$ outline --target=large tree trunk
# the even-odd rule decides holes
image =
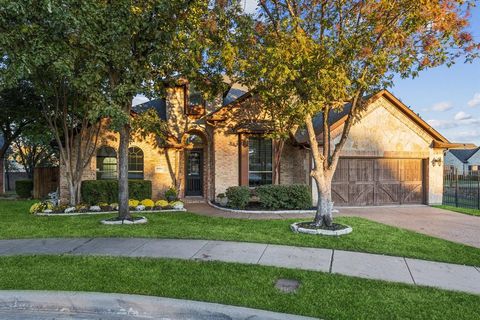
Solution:
[[[69,205],[71,206],[75,206],[79,203],[80,199],[80,191],[81,181],[76,181],[73,179],[72,178],[69,182],[69,194],[70,192]]]
[[[172,163],[172,161],[169,150],[168,148],[165,148],[164,151],[166,159],[167,165],[172,182],[172,186],[178,191],[179,191],[181,186],[180,167],[180,162],[181,152],[179,149],[175,149],[175,153],[174,157],[175,163]],[[183,152],[186,149],[182,149]]]
[[[274,165],[273,172],[272,183],[277,185],[280,184],[281,159],[281,156],[283,152],[285,141],[282,139],[278,139],[273,141],[274,148]]]
[[[120,140],[118,153],[119,159],[119,218],[124,219],[131,219],[128,202],[129,198],[128,181],[128,149],[130,134],[130,128],[127,122],[120,130]]]
[[[332,182],[331,176],[328,172],[326,175],[314,175],[313,177],[315,181],[317,186],[318,200],[316,213],[314,223],[317,226],[331,226],[333,222],[333,216],[332,209],[333,211],[332,192],[331,193],[332,187],[331,181]]]
[[[332,213],[333,207],[332,196],[332,184],[333,176],[336,170],[342,149],[345,144],[354,121],[356,112],[360,99],[363,95],[363,91],[359,91],[354,97],[351,102],[352,105],[348,114],[348,116],[343,128],[342,134],[339,142],[335,144],[333,154],[331,151],[331,142],[329,116],[330,108],[327,107],[323,109],[323,132],[322,130],[323,143],[322,152],[320,152],[319,146],[311,115],[308,115],[304,118],[310,145],[310,152],[313,159],[314,165],[312,169],[311,174],[317,185],[317,191],[318,197],[317,210],[314,222],[315,225],[320,226],[324,225],[331,226],[333,222],[333,217]]]

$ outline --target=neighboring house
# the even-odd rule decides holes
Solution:
[[[475,148],[465,149],[456,149],[448,150],[445,155],[445,166],[450,169],[455,169],[458,174],[467,175],[475,174],[475,175],[480,173],[480,147]]]
[[[136,113],[153,107],[176,135],[190,142],[189,147],[185,149],[157,147],[155,137],[144,138],[132,137],[129,158],[129,177],[152,180],[154,200],[162,197],[165,190],[174,183],[172,171],[180,178],[178,184],[181,198],[213,200],[231,186],[243,185],[252,187],[272,183],[272,174],[274,166],[272,141],[264,137],[268,120],[254,106],[252,96],[242,87],[234,86],[215,103],[204,103],[195,92],[189,92],[188,84],[168,89],[165,99],[151,101],[133,108]],[[455,146],[390,93],[384,90],[369,98],[370,102],[362,119],[353,125],[333,181],[333,199],[337,205],[441,204],[443,189],[443,150]],[[313,198],[316,203],[315,185],[310,176],[312,163],[308,150],[309,146],[304,131],[300,131],[285,144],[280,165],[280,184],[306,184],[311,186]],[[117,179],[117,167],[118,134],[103,130],[97,153],[82,179]],[[331,116],[332,136],[335,142],[339,139],[349,106],[345,105],[345,112]],[[65,200],[69,196],[64,174],[61,174],[61,197]],[[315,117],[316,132],[321,133],[321,117]]]

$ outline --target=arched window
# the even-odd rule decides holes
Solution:
[[[199,148],[203,147],[204,142],[201,136],[197,134],[191,133],[186,137],[186,144],[195,148]]]
[[[117,154],[115,150],[111,147],[105,146],[101,146],[97,151],[97,158],[96,156],[97,164],[97,180],[109,180],[118,178],[117,169]]]
[[[136,147],[130,147],[128,150],[128,178],[131,179],[144,179],[144,154],[142,150],[140,148]]]

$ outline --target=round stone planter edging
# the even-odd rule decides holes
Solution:
[[[140,224],[144,224],[148,222],[148,220],[144,217],[142,215],[141,219],[136,220],[132,221],[128,220],[101,220],[101,223],[105,225],[121,225]]]
[[[296,233],[301,233],[317,235],[335,236],[339,236],[348,234],[352,232],[353,230],[350,226],[346,226],[346,228],[345,229],[337,230],[333,230],[313,229],[303,228],[298,226],[300,222],[291,224],[291,230]]]
[[[93,212],[71,213],[37,213],[34,215],[39,216],[68,216],[89,215],[110,214],[116,214],[119,212],[117,211],[109,211],[101,212],[103,211],[97,212],[95,212],[91,211]],[[176,209],[160,210],[149,210],[139,211],[131,210],[131,212],[140,213],[153,213],[174,212],[184,212],[188,211],[184,208],[180,209]]]
[[[315,214],[317,210],[310,210],[312,209],[304,210],[248,210],[234,209],[222,207],[216,205],[210,201],[208,201],[208,204],[214,208],[224,211],[228,212],[239,213],[260,214],[295,214],[310,213]],[[334,213],[339,211],[337,210],[333,210]]]

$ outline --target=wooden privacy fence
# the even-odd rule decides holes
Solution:
[[[466,175],[458,174],[457,169],[449,169],[447,168],[444,173],[444,181],[443,204],[452,206],[475,209],[480,209],[480,174],[477,172]]]
[[[42,198],[46,198],[50,192],[57,191],[59,187],[59,167],[38,167],[34,169],[34,176],[33,183],[34,187],[33,194],[34,198],[40,199]]]

